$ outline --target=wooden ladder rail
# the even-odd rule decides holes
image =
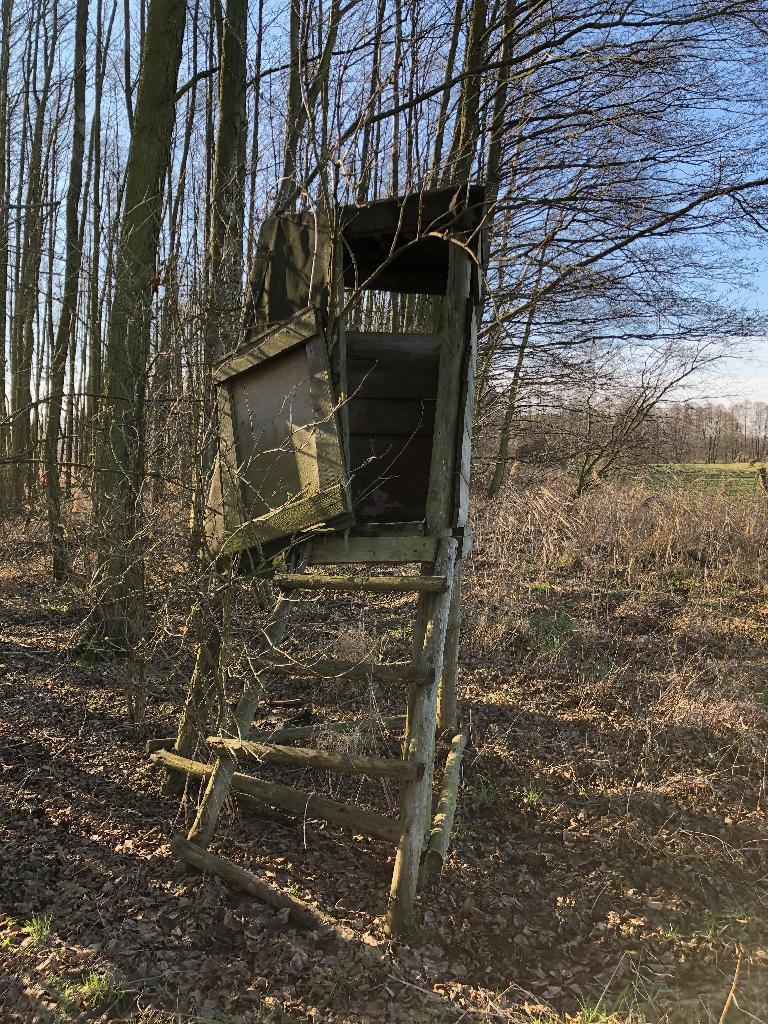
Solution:
[[[434,768],[438,686],[442,673],[445,639],[451,602],[452,586],[458,543],[453,537],[440,539],[434,574],[444,576],[448,582],[446,589],[440,592],[424,593],[419,597],[414,634],[413,664],[428,674],[429,682],[421,687],[411,683],[408,696],[406,731],[403,747],[403,759],[425,765],[421,778],[403,783],[400,818],[402,826],[393,872],[385,927],[389,934],[401,934],[410,925],[419,879],[422,854],[430,816]]]

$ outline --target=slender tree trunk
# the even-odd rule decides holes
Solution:
[[[13,466],[13,499],[20,502],[29,479],[32,456],[31,388],[34,347],[34,322],[38,306],[39,277],[44,227],[43,137],[58,35],[58,8],[54,2],[51,28],[47,36],[47,48],[44,53],[43,82],[37,97],[34,127],[31,142],[29,164],[25,171],[26,179],[23,249],[12,331],[11,435]],[[39,44],[36,40],[34,59],[36,63]]]
[[[223,27],[220,67],[218,118],[209,231],[209,278],[205,316],[205,339],[202,370],[203,432],[193,491],[192,526],[191,540],[193,555],[198,556],[202,545],[204,522],[204,503],[214,458],[214,435],[210,428],[215,419],[211,373],[213,362],[238,341],[243,272],[243,232],[245,207],[246,111],[246,56],[247,0],[228,0]]]
[[[115,291],[109,318],[105,372],[106,380],[96,464],[95,509],[101,533],[101,562],[97,576],[100,615],[105,636],[119,648],[134,650],[140,638],[145,617],[144,586],[142,488],[144,473],[144,396],[149,348],[151,309],[155,285],[155,269],[161,224],[164,186],[170,161],[178,76],[186,14],[185,0],[151,0],[142,57],[142,64],[127,166],[124,206],[115,271]]]
[[[219,90],[219,110],[212,191],[209,240],[209,259],[210,273],[206,305],[204,346],[200,380],[203,403],[202,433],[199,459],[195,467],[191,540],[193,557],[204,563],[204,507],[214,456],[214,435],[209,426],[215,422],[212,370],[214,360],[237,342],[243,271],[243,238],[245,206],[246,110],[246,56],[247,0],[228,0],[222,32]],[[220,700],[220,718],[224,713],[223,680],[226,643],[222,636],[226,587],[212,569],[214,596],[210,604],[199,603],[193,614],[193,628],[197,643],[196,663],[178,733],[176,751],[186,756],[192,754],[198,738],[195,726],[205,722],[210,694],[217,693]]]
[[[256,51],[254,77],[254,93],[251,142],[249,188],[249,199],[247,259],[247,265],[250,266],[256,237],[256,178],[259,161],[260,144],[259,123],[261,108],[260,97],[263,39],[263,28],[264,0],[258,0]]]
[[[102,137],[101,123],[103,88],[106,66],[106,57],[117,8],[117,0],[114,0],[106,34],[103,40],[103,25],[102,0],[98,0],[96,25],[97,37],[95,60],[96,70],[90,145],[93,151],[93,182],[91,191],[91,262],[88,293],[88,315],[89,333],[87,391],[85,406],[85,420],[88,426],[88,443],[92,444],[92,430],[102,386],[102,346],[101,302],[102,284],[100,279],[102,195]]]
[[[9,114],[8,91],[8,82],[10,55],[10,41],[13,5],[13,0],[5,0],[2,9],[2,23],[0,27],[0,461],[7,455],[6,417],[6,350],[9,253],[10,210],[8,200],[9,184],[7,176],[8,162],[8,118]],[[5,493],[5,466],[0,471],[0,507]]]
[[[74,69],[73,79],[74,95],[73,135],[66,206],[66,256],[60,314],[51,358],[45,439],[45,467],[49,530],[53,556],[53,574],[56,581],[62,580],[68,572],[68,561],[65,549],[62,522],[58,456],[62,403],[67,356],[74,331],[81,260],[81,238],[78,214],[81,193],[85,135],[86,49],[88,0],[77,0],[75,23]]]
[[[373,59],[373,70],[367,104],[368,115],[373,111],[377,96],[381,87],[381,68],[383,33],[384,20],[386,11],[386,0],[379,0],[377,8],[376,24],[374,32]],[[374,127],[367,118],[363,131],[360,162],[360,171],[356,196],[358,204],[364,204],[369,198],[369,194],[371,178],[371,169],[374,157],[371,151]]]
[[[487,38],[486,26],[487,0],[473,0],[465,55],[464,68],[466,76],[462,82],[460,103],[456,121],[450,159],[444,178],[445,183],[468,184],[472,170],[480,131],[479,112],[483,65]]]

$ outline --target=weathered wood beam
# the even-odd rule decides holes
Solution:
[[[232,862],[203,850],[182,837],[176,837],[171,844],[171,851],[175,856],[201,871],[218,876],[222,880],[243,890],[260,901],[278,909],[287,909],[292,920],[297,924],[307,928],[334,927],[334,922],[329,918],[305,902],[291,896],[260,878],[252,872],[242,868]]]
[[[341,802],[321,797],[309,792],[233,771],[231,778],[231,786],[234,791],[254,797],[275,807],[293,812],[302,817],[324,820],[360,833],[393,842],[398,840],[402,828],[400,821]],[[178,756],[166,751],[159,751],[151,756],[151,760],[171,770],[179,771],[200,778],[210,778],[213,772],[213,766]]]
[[[311,565],[349,564],[370,562],[383,563],[412,563],[433,562],[436,555],[437,540],[432,537],[414,535],[399,537],[321,537],[313,539],[307,563]]]
[[[172,748],[176,741],[176,736],[170,737],[156,737],[148,739],[145,744],[145,749],[147,754],[151,754],[159,750]]]
[[[429,879],[441,870],[449,848],[457,802],[461,775],[461,767],[463,755],[468,739],[468,732],[466,728],[453,737],[446,760],[442,786],[436,813],[434,818],[428,847],[422,867],[423,879]]]
[[[443,594],[423,595],[420,599],[419,617],[422,623],[416,631],[415,638],[414,660],[429,674],[429,684],[420,688],[411,687],[409,694],[407,728],[403,751],[404,758],[425,764],[425,772],[420,780],[407,783],[403,786],[401,802],[402,831],[394,867],[385,929],[391,934],[402,934],[412,923],[413,906],[418,884],[421,858],[431,809],[437,705],[437,689],[442,670],[444,645],[451,595],[450,591]],[[435,568],[452,580],[458,542],[454,537],[441,538]]]
[[[275,575],[274,582],[281,590],[287,591],[298,589],[314,591],[327,590],[342,592],[398,593],[437,593],[445,591],[447,584],[445,576],[336,576],[315,574],[289,573]]]
[[[474,312],[470,297],[471,287],[471,265],[466,253],[456,245],[452,245],[449,254],[449,267],[442,333],[431,464],[426,508],[427,532],[437,537],[453,530],[457,510],[456,473],[459,456],[457,452],[457,439],[460,427],[460,409],[466,365]]]
[[[461,623],[461,582],[463,558],[458,556],[455,565],[450,607],[446,632],[443,666],[438,693],[437,732],[442,735],[453,733],[457,727],[457,717],[460,633]]]
[[[422,778],[425,765],[397,758],[383,758],[359,755],[353,755],[307,747],[293,747],[228,737],[210,736],[206,741],[214,750],[227,749],[236,755],[240,754],[263,763],[272,763],[291,767],[304,768],[308,767],[343,773],[410,781]]]

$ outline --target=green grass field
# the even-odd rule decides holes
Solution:
[[[752,465],[745,463],[692,463],[690,464],[663,464],[635,467],[627,472],[625,477],[649,479],[653,484],[661,487],[667,483],[675,483],[735,495],[752,496],[756,490],[756,477],[758,469],[766,463],[759,463]]]

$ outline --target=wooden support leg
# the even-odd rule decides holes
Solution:
[[[441,793],[431,832],[428,850],[425,856],[422,871],[423,880],[426,881],[441,871],[449,848],[461,777],[461,763],[468,736],[466,728],[453,737],[446,762]]]
[[[431,684],[420,687],[412,686],[410,691],[404,755],[425,765],[423,778],[404,784],[401,805],[401,820],[403,827],[396,857],[391,887],[386,927],[389,934],[400,934],[410,926],[419,876],[421,856],[431,809],[438,683],[441,676],[445,637],[451,600],[451,585],[441,594],[422,595],[417,623],[423,614],[428,626],[421,656],[423,666],[430,674]],[[434,571],[452,581],[457,544],[454,538],[444,538],[440,543]]]
[[[207,786],[196,817],[188,836],[188,840],[204,850],[209,846],[223,805],[231,786],[236,767],[236,759],[226,750],[219,757]],[[256,680],[246,685],[234,714],[234,724],[239,736],[246,737],[250,731],[259,698],[259,687]],[[283,634],[290,605],[290,600],[282,596],[278,601],[266,629],[267,639],[263,649],[279,643]]]
[[[190,757],[194,755],[198,737],[205,735],[208,725],[208,712],[211,694],[218,689],[217,683],[222,645],[221,624],[221,596],[217,594],[213,601],[205,608],[198,606],[193,613],[193,628],[197,637],[197,647],[195,664],[179,726],[174,749],[179,756]]]
[[[458,661],[460,637],[461,597],[461,577],[463,558],[457,558],[455,565],[450,607],[446,632],[444,657],[438,697],[437,730],[440,735],[455,733],[457,726]]]
[[[194,756],[198,743],[208,730],[212,695],[223,691],[222,673],[225,666],[227,645],[225,635],[227,631],[226,608],[228,601],[226,594],[231,575],[222,578],[214,567],[209,578],[209,600],[200,602],[192,613],[191,629],[196,641],[196,658],[177,732],[174,749],[179,756],[190,758]],[[169,773],[163,788],[169,794],[181,794],[185,784],[182,778]]]

